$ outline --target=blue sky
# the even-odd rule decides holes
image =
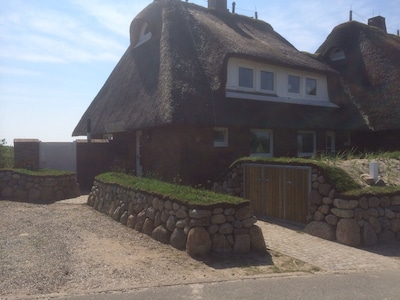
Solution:
[[[73,129],[129,45],[129,28],[131,20],[153,0],[0,0],[0,140],[5,138],[10,146],[15,138],[37,138],[44,142],[72,141],[76,139],[71,136]],[[267,1],[263,0],[236,0],[236,13],[253,17],[256,9],[259,18],[271,24],[274,29],[300,50],[314,53],[319,46],[336,25],[348,21],[350,8],[354,11],[353,20],[366,23],[368,18],[379,15],[385,17],[388,32],[394,34],[400,29],[400,6],[397,0],[340,0],[334,1],[312,0]],[[203,6],[207,6],[207,0],[188,1]],[[228,1],[228,8],[231,9],[232,1]]]

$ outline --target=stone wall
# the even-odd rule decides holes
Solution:
[[[370,246],[377,244],[394,242],[400,239],[400,195],[369,196],[367,195],[354,199],[344,199],[338,198],[333,186],[326,182],[324,175],[321,171],[314,168],[312,178],[312,189],[309,200],[307,221],[308,225],[304,228],[305,232],[330,240],[336,240],[343,244],[351,246],[357,246],[361,245]]]
[[[326,180],[322,170],[314,167],[312,173],[312,188],[308,202],[308,206],[307,225],[304,230],[308,233],[325,239],[337,241],[344,244],[352,246],[364,245],[368,246],[400,240],[400,195],[387,195],[378,197],[365,195],[357,199],[348,200],[339,198],[334,186]],[[241,163],[233,167],[223,176],[219,182],[214,182],[213,191],[240,197],[243,197],[243,168]]]
[[[79,196],[80,194],[79,186],[76,181],[75,174],[58,176],[33,176],[24,174],[11,170],[0,170],[0,194],[2,199],[27,201],[37,203],[47,203]]]
[[[249,204],[233,205],[224,204],[205,207],[191,206],[176,200],[169,200],[157,195],[121,187],[116,185],[103,183],[96,180],[88,199],[88,205],[99,211],[104,213],[123,224],[149,235],[160,242],[169,244],[178,249],[187,251],[190,256],[205,255],[211,251],[222,252],[246,253],[252,250],[265,252],[266,248],[261,229],[255,225],[257,220]]]

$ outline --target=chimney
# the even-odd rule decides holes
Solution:
[[[236,14],[235,13],[236,2],[233,2],[232,5],[232,14]]]
[[[353,12],[351,9],[350,12],[349,21],[353,21]]]
[[[208,8],[211,9],[215,9],[216,11],[223,12],[227,12],[227,0],[208,0]]]
[[[380,16],[375,17],[371,18],[368,21],[368,25],[376,27],[382,30],[386,33],[387,33],[385,18]]]

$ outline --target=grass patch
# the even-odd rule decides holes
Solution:
[[[383,187],[373,186],[372,187],[368,187],[361,189],[347,191],[342,193],[341,197],[342,196],[346,198],[358,198],[364,196],[371,196],[386,195],[390,195],[399,194],[400,192],[400,186]]]
[[[159,194],[159,195],[172,200],[176,200],[193,205],[199,205],[206,206],[224,203],[229,204],[235,204],[248,203],[247,200],[240,198],[216,193],[202,189],[197,189],[187,186],[169,183],[153,179],[132,176],[122,173],[116,173],[110,172],[108,173],[101,174],[96,177],[100,182],[114,184],[124,187],[144,192]]]
[[[47,169],[39,170],[35,171],[26,169],[11,169],[7,168],[5,169],[0,169],[2,171],[10,171],[16,173],[25,175],[42,177],[51,176],[63,176],[72,175],[75,173],[65,171],[55,170],[51,170]]]

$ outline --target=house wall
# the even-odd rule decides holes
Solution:
[[[400,130],[387,130],[389,131],[367,132],[368,131],[362,132],[355,132],[352,136],[352,144],[356,147],[361,151],[375,152],[382,151],[400,151]]]

